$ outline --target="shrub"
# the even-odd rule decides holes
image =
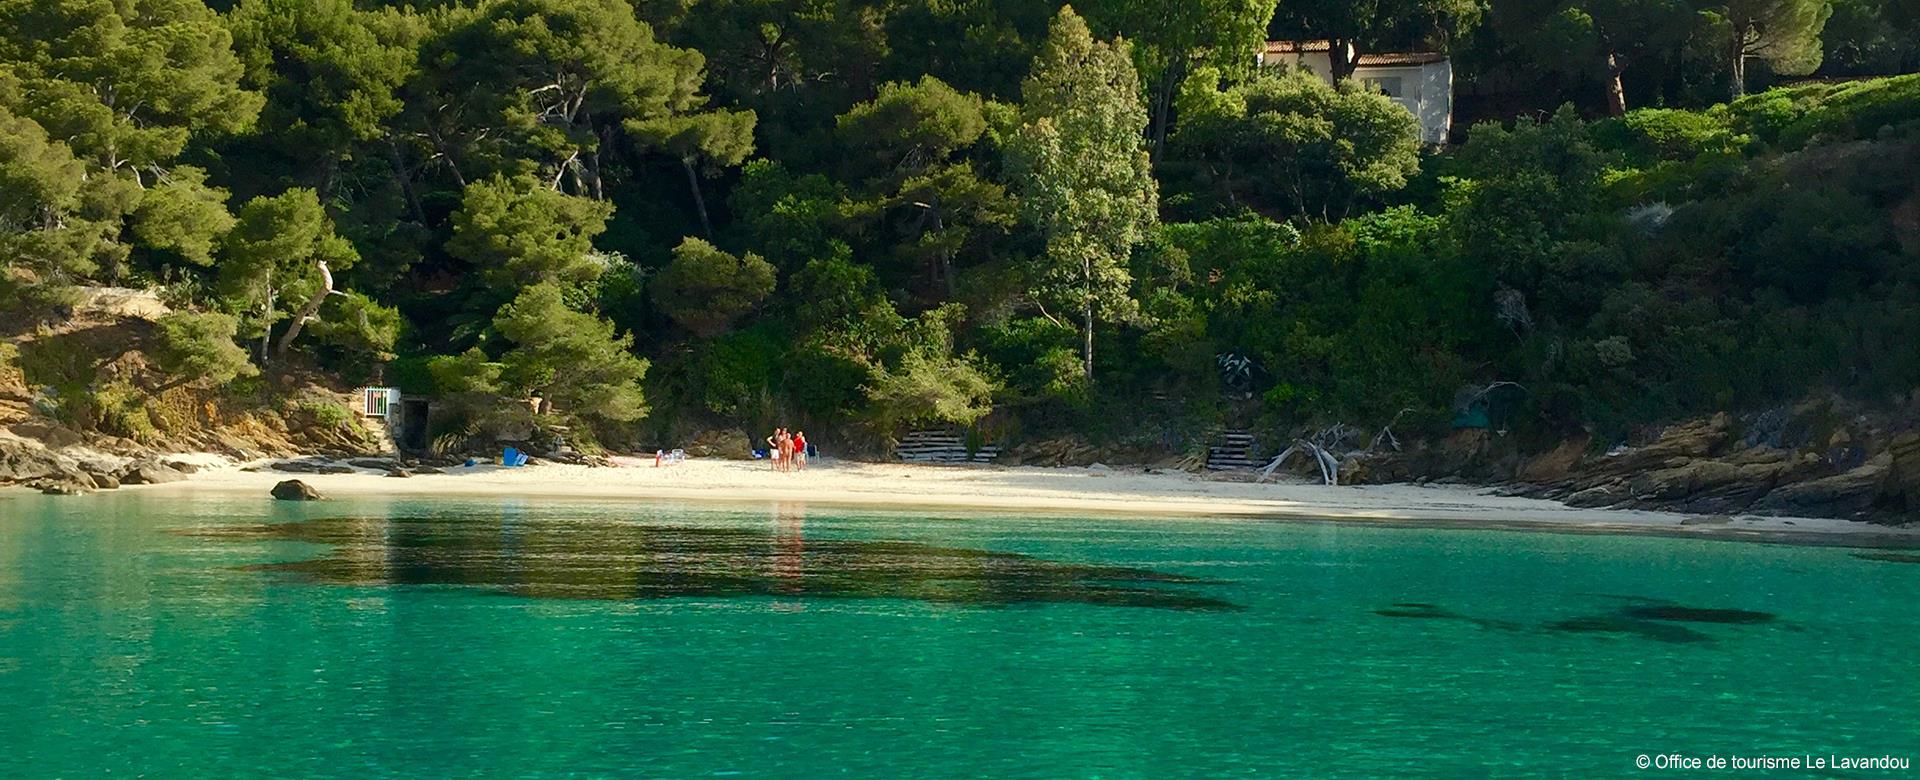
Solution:
[[[233,341],[239,324],[235,318],[223,313],[172,312],[157,319],[156,344],[152,354],[156,365],[171,376],[174,384],[197,382],[223,384],[237,377],[258,374],[258,369],[249,362],[247,352]]]
[[[349,408],[333,400],[309,397],[295,402],[294,411],[296,418],[324,429],[346,429],[352,426],[355,417]]]
[[[869,414],[884,429],[892,429],[905,424],[943,423],[961,425],[972,425],[992,410],[991,399],[997,385],[983,364],[973,357],[946,358],[911,351],[893,368],[877,367],[872,370],[865,392],[871,405]]]

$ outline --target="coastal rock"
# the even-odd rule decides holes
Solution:
[[[288,461],[277,461],[269,466],[273,470],[291,473],[316,474],[349,474],[355,472],[352,467],[321,460],[292,460]]]
[[[200,466],[190,462],[174,460],[175,461],[166,461],[164,465],[173,470],[185,474],[194,474],[201,470]]]
[[[323,500],[323,496],[314,488],[299,480],[286,480],[276,484],[270,491],[271,496],[276,500],[291,501],[310,501]]]
[[[348,465],[357,468],[380,470],[390,470],[399,468],[398,462],[392,459],[380,458],[362,458],[348,461]]]
[[[1564,501],[1567,505],[1578,508],[1599,508],[1617,505],[1628,498],[1623,488],[1616,485],[1603,485],[1580,490],[1568,496]]]
[[[1910,515],[1920,514],[1920,432],[1909,431],[1895,436],[1889,443],[1887,451],[1891,461],[1886,481],[1882,485],[1879,501],[1880,505],[1891,512]]]
[[[152,461],[135,463],[123,471],[120,477],[121,484],[134,485],[147,485],[168,483],[185,479],[181,473]]]
[[[1591,442],[1590,437],[1582,435],[1566,440],[1553,450],[1525,461],[1515,474],[1515,478],[1523,482],[1542,483],[1556,482],[1567,478],[1585,455]]]
[[[1770,492],[1756,504],[1757,508],[1789,513],[1834,516],[1851,516],[1870,510],[1879,498],[1883,484],[1889,481],[1894,460],[1893,452],[1882,452],[1859,467],[1837,475],[1785,485]]]
[[[42,493],[49,495],[79,495],[90,492],[90,488],[77,482],[68,480],[42,480],[31,485]]]
[[[83,441],[81,434],[55,422],[40,420],[29,420],[13,424],[8,428],[13,434],[29,439],[37,440],[49,448],[57,449],[77,445]]]
[[[386,472],[385,476],[391,478],[410,478],[413,474],[406,469],[398,468],[394,468]]]
[[[94,488],[102,490],[118,489],[121,485],[121,481],[113,475],[108,473],[96,472],[87,475]]]
[[[439,474],[444,473],[442,469],[431,466],[419,466],[410,470],[415,475]]]
[[[0,438],[0,482],[10,481],[23,482],[56,473],[62,465],[62,459],[50,451],[34,442],[8,438]]]

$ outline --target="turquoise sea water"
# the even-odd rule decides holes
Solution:
[[[522,501],[337,501],[295,506],[235,498],[161,498],[125,492],[76,498],[0,498],[0,777],[559,777],[646,776],[1079,777],[1633,775],[1640,754],[1920,757],[1920,564],[1862,559],[1849,550],[1655,538],[1383,527],[1361,524],[870,513],[791,504],[736,509]]]

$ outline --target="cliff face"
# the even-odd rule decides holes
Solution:
[[[1707,515],[1760,514],[1831,517],[1894,524],[1920,521],[1920,399],[1918,392],[1903,409],[1870,412],[1837,398],[1816,399],[1788,408],[1737,417],[1726,413],[1690,420],[1649,433],[1642,442],[1601,452],[1587,436],[1575,436],[1546,451],[1529,452],[1484,430],[1458,431],[1446,439],[1402,452],[1360,457],[1347,473],[1360,482],[1450,479],[1503,484],[1510,494],[1562,500],[1574,506],[1668,510]]]

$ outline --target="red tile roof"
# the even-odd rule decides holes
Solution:
[[[1444,54],[1435,52],[1407,52],[1403,53],[1385,53],[1363,54],[1357,59],[1357,66],[1399,66],[1429,64],[1447,61],[1448,57]]]
[[[1437,52],[1383,52],[1361,54],[1356,62],[1357,66],[1404,66],[1428,64],[1447,61],[1447,55]],[[1327,53],[1331,51],[1331,42],[1324,39],[1297,41],[1267,41],[1264,50],[1266,55],[1293,55],[1311,53]]]

